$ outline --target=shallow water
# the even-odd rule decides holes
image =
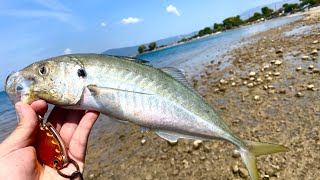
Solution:
[[[293,22],[302,18],[302,16],[295,16],[293,17],[282,18],[266,21],[261,23],[243,27],[218,34],[202,38],[184,43],[179,45],[173,46],[137,56],[136,57],[150,61],[154,65],[158,67],[171,66],[183,68],[187,71],[185,72],[192,71],[195,73],[199,72],[203,68],[197,68],[193,65],[198,65],[215,59],[219,56],[226,53],[232,49],[240,46],[250,42],[241,41],[244,38],[260,32],[265,31],[271,28],[274,28]]]

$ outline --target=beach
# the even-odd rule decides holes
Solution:
[[[241,45],[227,51],[221,56],[192,65],[186,60],[179,63],[179,68],[186,67],[187,78],[194,87],[218,112],[230,128],[243,139],[281,144],[286,146],[291,150],[288,152],[262,156],[257,159],[258,168],[262,179],[316,179],[320,177],[320,50],[320,7],[304,12],[304,18],[289,24],[258,33],[240,40]],[[155,179],[249,179],[247,171],[234,147],[228,143],[216,140],[206,142],[181,139],[176,144],[171,144],[157,136],[154,132],[141,133],[139,126],[111,121],[105,116],[101,116],[95,125],[89,141],[88,152],[86,159],[85,179],[144,179],[148,180]],[[189,68],[196,66],[194,71]]]

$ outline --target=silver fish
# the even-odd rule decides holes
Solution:
[[[289,151],[286,147],[280,145],[258,142],[243,140],[233,133],[215,111],[191,86],[186,80],[182,71],[175,68],[162,68],[158,69],[151,66],[136,62],[132,58],[92,54],[75,54],[56,57],[34,63],[18,72],[9,75],[6,81],[5,89],[8,95],[13,102],[21,101],[30,103],[38,99],[42,99],[48,102],[65,108],[76,109],[95,110],[113,117],[122,121],[128,121],[152,130],[161,137],[169,141],[174,142],[181,138],[207,140],[220,139],[234,144],[239,151],[242,158],[249,172],[251,179],[259,179],[256,163],[256,156],[273,153]]]

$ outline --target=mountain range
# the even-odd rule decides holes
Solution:
[[[290,4],[295,3],[299,3],[299,0],[283,0],[278,2],[277,2],[260,6],[253,8],[250,9],[242,13],[240,16],[243,19],[247,19],[252,16],[255,12],[260,12],[261,14],[261,8],[267,6],[273,10],[281,8],[283,4],[287,3]],[[125,47],[121,48],[115,48],[104,51],[102,54],[106,54],[122,56],[126,56],[133,55],[138,53],[138,50],[137,50],[140,45],[136,45],[136,46]],[[171,44],[175,43],[183,38],[189,37],[194,35],[198,33],[199,32],[193,32],[188,34],[175,36],[155,41],[157,45],[158,46]],[[145,46],[148,47],[148,43],[146,43]]]

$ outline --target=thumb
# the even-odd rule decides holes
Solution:
[[[19,102],[15,104],[15,106],[18,117],[18,125],[17,127],[2,144],[2,146],[6,146],[7,149],[11,151],[29,146],[33,144],[35,140],[37,127],[38,124],[37,115],[30,105],[20,102]]]

